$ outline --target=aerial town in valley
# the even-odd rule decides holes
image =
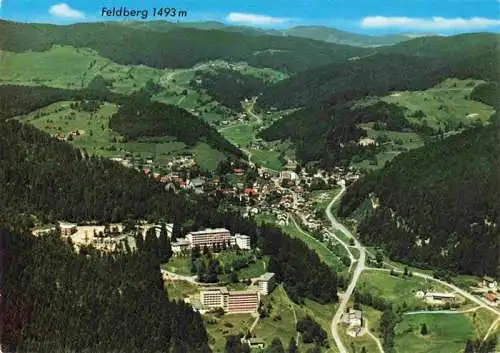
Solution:
[[[253,0],[236,6],[226,1],[194,0],[180,6],[131,0],[112,9],[94,1],[0,1],[0,112],[0,352],[102,353],[494,353],[500,346],[500,167],[500,22],[494,17],[500,6],[498,0],[466,1],[402,1],[370,0],[303,2]]]
[[[473,310],[486,307],[496,312],[500,296],[500,290],[494,278],[486,276],[465,288],[459,288],[422,273],[418,274],[404,266],[404,272],[393,265],[385,263],[379,252],[371,252],[355,244],[354,236],[344,236],[342,226],[332,229],[329,213],[332,202],[346,187],[360,178],[360,173],[354,169],[335,168],[331,173],[322,170],[308,171],[291,162],[283,171],[277,172],[261,167],[228,164],[222,174],[213,176],[199,175],[190,179],[190,173],[197,174],[196,163],[187,157],[182,157],[171,164],[172,171],[164,175],[151,170],[152,161],[145,161],[149,165],[140,169],[125,158],[112,158],[116,162],[130,168],[135,168],[145,175],[164,184],[165,189],[180,193],[193,193],[201,197],[221,197],[236,207],[244,218],[270,220],[284,229],[294,228],[338,256],[338,249],[343,247],[350,254],[343,259],[348,267],[344,275],[348,277],[353,275],[355,263],[361,261],[353,256],[354,251],[367,252],[366,269],[390,271],[390,276],[409,278],[415,275],[426,278],[425,282],[418,282],[411,291],[413,306],[422,310],[414,312],[457,312],[470,310],[472,304],[480,305]],[[207,317],[207,322],[220,319],[223,315],[240,314],[250,315],[254,320],[246,329],[240,341],[251,349],[264,349],[270,342],[255,330],[260,320],[266,320],[273,302],[271,294],[279,284],[274,273],[268,272],[259,249],[249,235],[232,232],[225,228],[213,228],[208,223],[204,229],[174,235],[174,223],[151,224],[144,221],[126,226],[120,223],[102,225],[76,224],[63,221],[50,227],[34,229],[32,234],[39,236],[55,230],[73,246],[76,252],[90,246],[104,252],[124,252],[137,251],[139,239],[143,244],[148,236],[159,238],[164,231],[168,238],[172,255],[171,259],[160,268],[167,289],[172,287],[178,298],[189,304],[194,310]],[[363,309],[347,295],[343,301],[346,305],[342,309],[338,324],[352,340],[371,334]],[[218,269],[211,280],[202,279],[203,274],[195,267],[196,256],[220,259],[233,256],[245,259],[241,268],[253,268],[244,278],[234,268],[222,270]],[[378,208],[378,201],[372,198],[371,207]],[[178,287],[188,289],[177,292]],[[261,267],[255,273],[255,267]]]

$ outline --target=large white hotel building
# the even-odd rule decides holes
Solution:
[[[260,300],[260,294],[258,290],[235,291],[230,291],[225,287],[211,287],[209,288],[203,288],[200,292],[200,300],[203,306],[208,309],[217,308],[221,308],[228,313],[252,313],[257,312]]]
[[[211,247],[216,245],[229,244],[231,236],[229,230],[224,228],[220,228],[212,229],[209,228],[204,230],[200,231],[191,232],[187,234],[186,238],[190,243],[192,248],[198,246],[202,249],[204,246]]]

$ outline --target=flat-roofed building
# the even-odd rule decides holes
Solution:
[[[200,300],[204,308],[210,309],[221,308],[228,313],[250,313],[257,312],[260,300],[260,295],[257,290],[249,291],[228,291],[226,287],[210,287],[204,288],[200,291]]]
[[[453,301],[456,299],[456,295],[452,293],[436,292],[427,292],[425,295],[426,298],[429,298],[435,300],[440,300]]]
[[[208,287],[210,288],[205,288],[200,291],[200,300],[202,304],[205,308],[222,308],[226,311],[229,293],[226,287]]]
[[[233,313],[250,313],[257,312],[259,306],[260,298],[259,292],[256,290],[251,290],[247,291],[231,291],[229,292],[227,308],[226,312]]]
[[[171,248],[173,253],[176,254],[177,254],[190,249],[191,248],[191,244],[187,239],[183,238],[180,238],[176,241],[171,243]]]
[[[70,223],[60,222],[59,225],[61,231],[61,235],[64,236],[69,236],[77,232],[77,225],[72,223]]]
[[[275,278],[275,274],[270,272],[266,272],[266,273],[259,277],[257,280],[259,291],[262,295],[266,295],[270,293],[274,288],[276,284]]]
[[[250,250],[251,248],[251,241],[250,236],[242,234],[236,233],[234,237],[231,238],[231,244],[234,245],[238,246],[239,249],[244,250]]]
[[[230,243],[230,238],[231,238],[229,230],[223,228],[209,229],[211,228],[200,231],[193,232],[187,233],[186,239],[190,242],[192,247],[198,246],[202,248],[206,246],[209,247],[214,247],[215,245],[219,245],[226,244]]]

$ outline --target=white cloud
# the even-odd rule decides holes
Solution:
[[[1,10],[2,6],[3,1],[1,0],[0,1],[0,8]],[[500,0],[499,0],[499,1],[500,1]]]
[[[51,6],[49,9],[49,13],[55,17],[66,18],[74,19],[83,18],[86,16],[83,12],[73,9],[66,3],[61,3]]]
[[[231,12],[225,19],[230,22],[251,25],[271,25],[282,24],[288,22],[289,20],[285,18],[274,17],[249,13],[245,13]]]
[[[397,28],[417,30],[442,30],[465,29],[475,29],[500,26],[500,20],[480,17],[462,18],[446,18],[442,17],[422,18],[398,17],[373,16],[362,18],[361,26],[365,28]]]

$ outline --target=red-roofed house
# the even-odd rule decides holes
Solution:
[[[240,168],[237,168],[233,169],[234,174],[238,175],[242,175],[244,174],[244,170]]]
[[[485,295],[485,299],[492,304],[496,304],[498,302],[498,298],[495,293],[491,292],[489,292]]]

